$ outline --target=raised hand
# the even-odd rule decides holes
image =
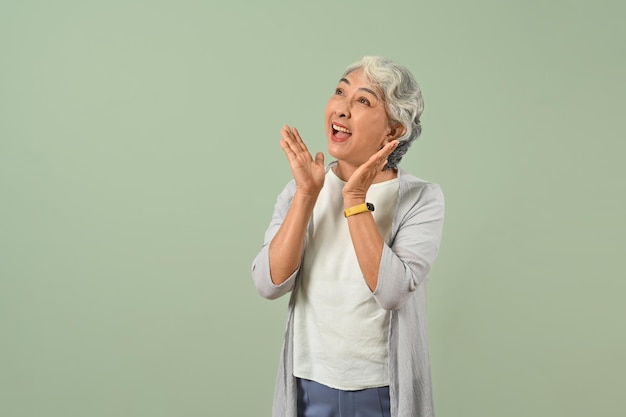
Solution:
[[[317,197],[324,183],[325,175],[324,156],[322,152],[318,152],[314,159],[301,138],[296,128],[285,125],[281,131],[282,140],[280,142],[281,147],[287,156],[296,185],[297,190],[303,194]]]
[[[369,188],[377,176],[381,174],[389,156],[398,145],[398,140],[393,140],[387,144],[358,168],[354,172],[344,186],[343,191],[344,200],[357,201],[365,201],[366,195]]]

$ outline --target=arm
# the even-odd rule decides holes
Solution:
[[[304,241],[307,225],[314,208],[317,196],[310,196],[301,194],[296,191],[286,216],[282,224],[269,245],[270,274],[272,282],[276,285],[280,285],[290,278],[299,267],[304,246]]]
[[[253,268],[253,277],[256,271],[258,261],[265,261],[266,267],[260,269],[260,276],[267,279],[254,280],[260,293],[268,298],[274,298],[283,294],[291,289],[293,285],[292,280],[299,268],[304,246],[307,226],[325,177],[324,158],[321,152],[317,154],[314,161],[296,129],[286,126],[281,130],[282,139],[280,144],[288,159],[294,178],[288,200],[279,197],[272,222],[266,234],[265,242],[261,252],[255,261]],[[279,291],[277,287],[286,287]],[[264,285],[259,286],[259,282]]]
[[[373,216],[370,212],[364,212],[347,218],[348,225],[352,242],[361,271],[368,286],[373,293],[376,289],[378,282],[380,263],[384,245],[384,241],[379,231]],[[382,170],[387,161],[387,157],[398,145],[397,140],[387,144],[353,173],[343,189],[344,209],[366,202],[367,191],[376,177]]]
[[[410,197],[412,201],[400,201],[400,205],[405,205],[409,208],[402,207],[403,217],[395,220],[400,223],[390,246],[384,245],[380,262],[377,285],[374,295],[381,307],[390,310],[398,309],[402,305],[418,286],[424,283],[432,265],[436,258],[440,247],[444,218],[444,197],[439,185],[430,184],[422,186],[415,194],[412,191]]]
[[[299,269],[297,269],[279,285],[273,283],[271,273],[269,252],[270,244],[281,227],[283,223],[293,199],[295,188],[295,181],[290,181],[282,192],[278,196],[274,209],[272,219],[265,233],[263,244],[260,251],[257,255],[252,264],[252,276],[257,290],[262,297],[269,299],[275,299],[289,292],[293,287],[295,277]]]
[[[368,286],[373,293],[376,289],[377,285],[384,242],[371,212],[364,212],[347,218],[350,234],[359,265],[364,278]],[[344,207],[347,208],[355,206],[365,202],[365,198],[360,199],[354,198],[344,198]]]
[[[300,136],[297,129],[284,126],[281,132],[282,136],[281,146],[290,164],[296,187],[294,197],[283,223],[270,243],[269,252],[271,279],[274,284],[279,285],[289,278],[299,266],[303,249],[306,228],[319,194],[323,186],[325,175],[324,160],[322,152],[317,154],[314,160]]]
[[[399,201],[402,218],[394,220],[394,224],[398,224],[391,246],[385,244],[379,232],[371,213],[362,213],[352,216],[347,219],[354,248],[361,271],[368,286],[381,307],[390,310],[399,308],[413,291],[425,280],[439,249],[443,224],[444,204],[443,195],[439,186],[432,184],[421,184],[403,192],[403,199]],[[366,193],[374,177],[385,165],[387,157],[396,146],[392,143],[388,144],[354,172],[343,190],[345,208],[365,202]]]

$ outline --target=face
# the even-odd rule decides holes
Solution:
[[[325,114],[325,125],[328,141],[328,150],[331,155],[338,160],[353,166],[358,167],[366,161],[383,146],[386,141],[396,138],[396,129],[390,126],[382,94],[379,89],[367,80],[362,70],[360,69],[351,72],[339,81],[334,94],[327,103]]]

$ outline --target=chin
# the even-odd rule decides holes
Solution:
[[[347,153],[344,148],[342,145],[335,142],[331,139],[329,137],[328,141],[328,145],[327,148],[329,155],[338,160],[340,160],[344,159],[347,155]]]

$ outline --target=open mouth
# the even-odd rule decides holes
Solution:
[[[340,141],[343,141],[348,139],[352,134],[350,130],[345,127],[335,123],[333,123],[332,126],[333,133],[333,137]]]

